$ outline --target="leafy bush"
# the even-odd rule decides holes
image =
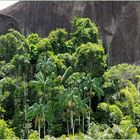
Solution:
[[[0,119],[0,139],[17,139],[12,129],[8,127],[7,123],[2,119]]]
[[[28,139],[31,140],[39,140],[40,139],[37,131],[33,131],[33,132],[29,134]]]
[[[128,80],[132,82],[132,84],[134,84],[137,88],[139,80],[138,76],[140,75],[140,67],[135,65],[125,64],[118,64],[118,65],[111,67],[104,73],[104,77],[103,75],[105,81],[104,86],[106,88],[110,87],[113,88],[118,91],[119,89],[124,87],[128,85]]]
[[[113,123],[118,124],[119,124],[123,116],[123,114],[119,107],[115,105],[110,105],[106,103],[101,103],[98,105],[99,113],[101,111],[100,115],[101,114],[104,114],[104,119],[103,117],[101,121],[108,123],[108,125],[112,125]]]

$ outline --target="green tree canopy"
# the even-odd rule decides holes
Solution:
[[[66,42],[68,33],[67,33],[65,29],[61,29],[59,28],[50,32],[48,38],[52,47],[53,50],[55,54],[62,53],[66,52],[67,50],[67,48],[65,42]]]
[[[4,61],[8,62],[12,59],[15,54],[23,54],[27,51],[24,50],[28,47],[27,46],[24,36],[23,36],[18,32],[13,30],[9,30],[9,32],[4,35],[1,35],[0,38],[0,61]]]
[[[107,66],[106,63],[106,58],[107,58],[105,54],[104,49],[101,45],[90,43],[86,43],[88,44],[83,44],[77,48],[75,53],[76,61],[76,67],[78,71],[84,72],[88,73],[88,72],[92,73],[93,76],[101,76],[105,70],[106,66]]]
[[[71,38],[72,38],[71,40],[73,44],[75,47],[79,47],[81,44],[85,44],[89,42],[96,43],[97,45],[100,41],[99,40],[99,32],[96,24],[89,19],[87,18],[77,18],[79,17],[75,18],[72,25],[73,25],[74,32],[71,33]]]

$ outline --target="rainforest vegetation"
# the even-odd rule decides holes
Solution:
[[[0,36],[0,139],[58,139],[62,140],[71,139],[81,139],[85,140],[100,139],[136,139],[140,138],[140,66],[128,64],[121,64],[113,66],[108,66],[107,61],[108,57],[105,51],[97,25],[87,18],[78,18],[78,17],[73,20],[72,25],[73,28],[71,32],[67,32],[65,29],[57,28],[50,32],[46,38],[42,38],[34,32],[26,37],[19,32],[11,29],[5,34]]]

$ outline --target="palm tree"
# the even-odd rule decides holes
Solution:
[[[38,128],[39,136],[40,138],[41,128],[43,125],[44,127],[44,137],[45,135],[45,123],[46,121],[45,117],[46,119],[47,110],[47,106],[46,105],[42,103],[42,97],[39,101],[39,104],[35,103],[27,109],[27,116],[28,120],[30,118],[35,118],[35,128],[38,124]]]
[[[56,69],[56,64],[54,63],[52,58],[47,58],[45,55],[45,57],[38,59],[38,61],[37,66],[36,66],[38,71],[42,71],[45,75],[49,75],[50,73],[55,72],[56,74],[57,67]]]
[[[88,75],[84,78],[85,80],[83,84],[84,86],[84,93],[85,91],[87,98],[88,96],[89,102],[88,100],[90,109],[91,107],[91,101],[92,97],[97,96],[100,101],[102,95],[103,97],[104,93],[104,92],[102,88],[101,82],[101,78],[94,78],[93,80],[90,74],[86,74]],[[88,122],[88,127],[90,127],[90,122],[91,118],[90,120],[91,116],[91,111],[89,111]]]
[[[71,66],[68,68],[67,69],[63,75],[62,76],[62,83],[64,83],[72,73],[73,71],[72,67]]]
[[[35,80],[31,82],[32,84],[36,86],[42,90],[42,86],[43,87],[43,91],[45,94],[46,88],[46,86],[47,80],[42,72],[40,72],[35,75],[36,79],[36,82]]]
[[[32,79],[31,84],[33,87],[34,85],[37,90],[37,91],[41,92],[40,91],[44,93],[45,96],[46,91],[47,91],[49,95],[51,88],[53,88],[55,86],[55,82],[54,81],[55,77],[56,77],[54,73],[52,72],[50,76],[46,77],[44,75],[42,72],[40,72],[35,75],[36,79],[37,80],[33,80]]]
[[[67,110],[67,113],[68,111],[70,115],[69,116],[71,129],[73,136],[74,134],[75,129],[74,122],[74,117],[79,116],[77,115],[84,112],[82,111],[86,108],[87,108],[86,104],[84,104],[84,103],[80,98],[79,94],[79,90],[76,88],[72,88],[74,89],[69,89],[65,90],[63,94],[60,97],[60,103],[61,103],[63,108]],[[68,121],[67,124],[68,126]]]

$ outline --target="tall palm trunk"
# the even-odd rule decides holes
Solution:
[[[68,117],[67,120],[67,135],[69,135],[69,126]]]
[[[39,137],[40,139],[41,128],[40,124],[40,120],[39,119],[38,128]]]
[[[81,122],[80,118],[80,114],[79,116],[79,120],[78,118],[79,122],[79,127],[80,125],[80,120]]]
[[[84,116],[82,120],[83,130],[83,134],[84,132]]]
[[[82,128],[84,134],[84,126],[85,128],[84,121],[84,117],[83,115],[82,122]],[[85,92],[83,92],[83,98],[85,98]]]
[[[23,104],[24,108],[24,120],[23,124],[25,129],[25,134],[24,139],[26,139],[28,134],[28,128],[26,126],[27,119],[26,112],[27,106],[26,105],[26,101],[27,89],[24,83],[24,95],[23,102],[24,106]],[[26,74],[24,72],[23,77],[25,83],[26,81]]]
[[[46,134],[45,124],[44,125],[44,138]]]
[[[72,133],[74,136],[74,122],[73,115],[73,111],[71,109],[71,127]]]
[[[90,126],[90,122],[91,114],[89,110],[89,114],[88,123],[88,129]],[[91,97],[89,100],[89,106],[91,109]]]
[[[48,128],[47,129],[48,131],[47,132],[49,136],[50,132],[49,134],[50,130],[49,132],[50,129],[50,122],[48,120]]]

